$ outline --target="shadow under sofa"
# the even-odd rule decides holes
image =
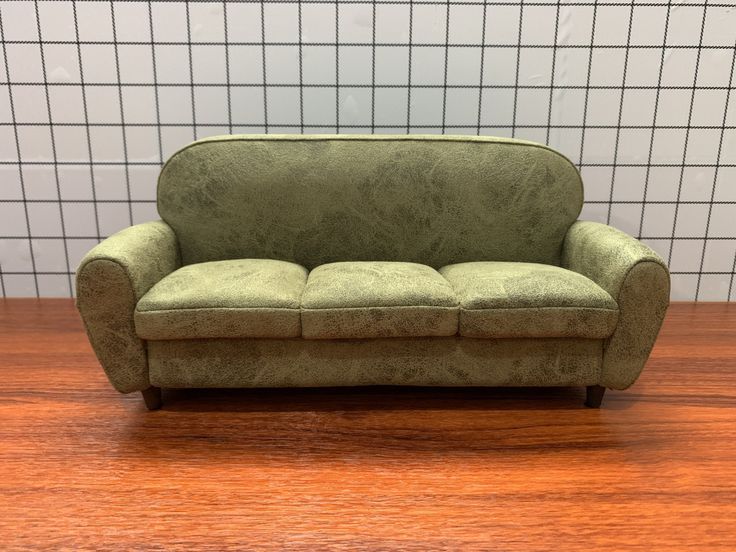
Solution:
[[[77,272],[77,303],[94,350],[113,386],[123,393],[141,391],[150,409],[161,407],[160,388],[213,387],[298,387],[384,385],[459,386],[586,386],[588,405],[599,407],[605,388],[623,389],[635,382],[653,346],[669,301],[669,275],[665,264],[650,248],[622,232],[597,222],[578,221],[584,194],[579,173],[566,158],[543,145],[510,139],[442,136],[356,136],[246,135],[215,137],[194,142],[173,155],[162,170],[158,185],[158,207],[162,220],[136,225],[111,236],[86,254]]]

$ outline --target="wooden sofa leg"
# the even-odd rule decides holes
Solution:
[[[149,411],[156,410],[160,409],[162,405],[162,394],[161,389],[157,387],[151,386],[141,392],[146,406]]]
[[[601,404],[606,388],[602,386],[596,385],[587,386],[586,391],[586,397],[585,406],[592,408],[599,408]]]

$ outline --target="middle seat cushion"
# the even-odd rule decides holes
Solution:
[[[456,335],[458,328],[458,308],[456,296],[450,284],[435,270],[428,266],[414,263],[374,261],[340,262],[321,265],[310,272],[301,302],[302,312],[302,337],[312,339],[406,337],[445,336]]]

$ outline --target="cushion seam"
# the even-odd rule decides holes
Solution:
[[[396,310],[409,309],[433,309],[454,310],[458,310],[459,306],[445,306],[423,305],[397,305],[395,306],[376,306],[354,307],[303,307],[300,309],[304,312],[315,311],[315,312],[332,310],[337,311],[361,311],[365,310],[388,309]]]
[[[594,307],[553,306],[535,307],[492,307],[470,308],[462,307],[461,305],[460,310],[465,311],[478,311],[501,310],[517,310],[521,311],[542,310],[572,310],[579,311],[577,310],[595,311],[612,312],[616,313],[620,312],[618,308],[614,309],[610,308]]]

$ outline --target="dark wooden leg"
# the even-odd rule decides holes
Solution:
[[[161,408],[162,404],[162,394],[160,388],[152,386],[142,391],[141,391],[145,404],[148,410],[157,410]]]
[[[585,406],[592,408],[599,408],[601,404],[606,388],[598,385],[594,385],[586,387],[586,397]]]

